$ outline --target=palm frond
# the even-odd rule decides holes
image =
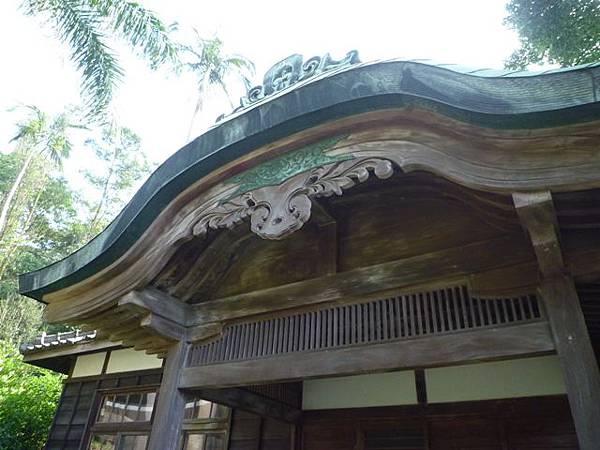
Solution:
[[[120,35],[119,36],[129,42],[132,47],[140,52],[143,57],[149,61],[152,68],[156,68],[164,63],[177,61],[178,47],[169,37],[173,27],[168,27],[151,11],[134,1],[118,0],[86,0],[107,19],[109,27]]]
[[[105,116],[112,99],[115,86],[122,79],[123,71],[118,62],[116,57],[105,42],[106,38],[102,32],[102,15],[80,0],[26,0],[25,6],[27,14],[31,15],[46,14],[53,27],[57,32],[61,41],[68,44],[71,50],[71,58],[82,73],[81,92],[90,119],[96,119]]]

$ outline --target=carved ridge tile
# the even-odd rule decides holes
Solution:
[[[393,173],[393,165],[390,160],[382,158],[360,158],[323,165],[295,175],[278,185],[266,186],[246,192],[203,212],[193,227],[193,235],[205,235],[209,229],[232,228],[246,218],[250,218],[251,230],[261,238],[276,240],[285,238],[302,227],[310,218],[312,202],[310,198],[327,197],[334,195],[342,195],[343,191],[359,183],[366,181],[372,172],[379,179],[389,178]]]
[[[289,87],[295,84],[316,76],[322,73],[356,64],[361,62],[357,50],[352,50],[347,53],[345,57],[339,60],[333,60],[328,52],[322,56],[314,56],[303,62],[303,55],[297,54],[291,55],[272,66],[265,74],[263,80],[263,84],[248,89],[246,96],[240,99],[240,106],[234,109],[231,114],[240,111],[265,98]],[[228,115],[224,114],[217,118],[218,122]]]

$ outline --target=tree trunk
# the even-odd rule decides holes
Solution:
[[[27,157],[23,165],[11,187],[5,199],[0,212],[0,242],[3,239],[9,212],[14,198],[27,171],[35,154],[35,151],[31,151]]]

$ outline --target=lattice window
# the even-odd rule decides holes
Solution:
[[[147,446],[156,397],[156,389],[151,390],[141,390],[110,392],[103,395],[95,422],[92,428],[92,434],[89,446],[89,450],[145,450]]]
[[[534,294],[510,298],[484,299],[471,297],[466,286],[457,285],[441,289],[406,294],[360,303],[332,307],[285,316],[225,326],[222,337],[212,342],[195,345],[192,350],[189,362],[191,366],[238,360],[252,359],[295,352],[317,351],[350,346],[376,343],[472,330],[540,320],[543,313]]]

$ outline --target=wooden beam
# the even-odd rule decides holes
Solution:
[[[417,256],[334,274],[277,287],[241,294],[194,305],[195,323],[200,324],[238,318],[251,315],[321,303],[342,299],[361,298],[368,294],[453,277],[458,277],[499,267],[508,266],[536,259],[521,234],[511,234],[497,238],[465,245],[458,248],[447,249]],[[500,259],[495,255],[504,255]]]
[[[143,313],[151,313],[169,320],[177,324],[186,326],[190,317],[189,310],[189,306],[178,299],[170,296],[154,288],[147,288],[143,290],[132,291],[122,297],[118,302],[119,307],[125,309],[127,308],[136,309]]]
[[[554,351],[554,345],[548,324],[544,322],[523,325],[508,326],[470,332],[450,334],[371,345],[316,352],[293,353],[281,356],[187,368],[183,370],[180,387],[188,389],[197,388],[214,388],[271,383],[304,379],[314,377],[350,375],[367,371],[374,372],[437,366],[470,362],[549,353]]]
[[[551,326],[558,354],[560,359],[572,413],[581,449],[586,450],[597,449],[600,442],[600,374],[594,351],[590,341],[575,285],[571,277],[564,275],[544,279],[540,285],[540,293],[544,303]]]
[[[152,313],[147,315],[141,320],[140,325],[141,328],[146,330],[153,334],[157,334],[167,340],[174,341],[178,341],[186,338],[186,328],[170,320]]]
[[[536,256],[541,273],[545,276],[549,276],[563,272],[564,268],[564,263],[559,243],[557,219],[552,199],[551,193],[547,191],[542,192],[518,193],[513,194],[513,200],[520,220],[530,237]]]
[[[180,341],[169,348],[163,370],[163,379],[159,391],[158,399],[153,421],[153,425],[148,444],[147,450],[177,450],[181,448],[180,437],[181,426],[184,418],[185,402],[185,394],[178,389],[181,372],[186,362],[189,346],[186,342]]]
[[[590,340],[575,285],[571,274],[567,273],[567,268],[564,263],[560,246],[557,221],[550,192],[520,193],[513,194],[514,203],[522,223],[531,238],[542,277],[539,290],[545,306],[561,365],[571,409],[581,450],[597,449],[600,442],[600,372]]]
[[[223,330],[223,323],[210,323],[212,324],[194,326],[187,329],[187,338],[188,342],[196,342],[211,338],[221,334]]]
[[[239,409],[259,415],[263,417],[269,417],[278,420],[294,424],[299,422],[302,414],[301,410],[286,404],[257,394],[248,390],[241,388],[227,388],[223,389],[205,389],[195,390],[193,393],[203,399],[223,404],[232,408]]]

